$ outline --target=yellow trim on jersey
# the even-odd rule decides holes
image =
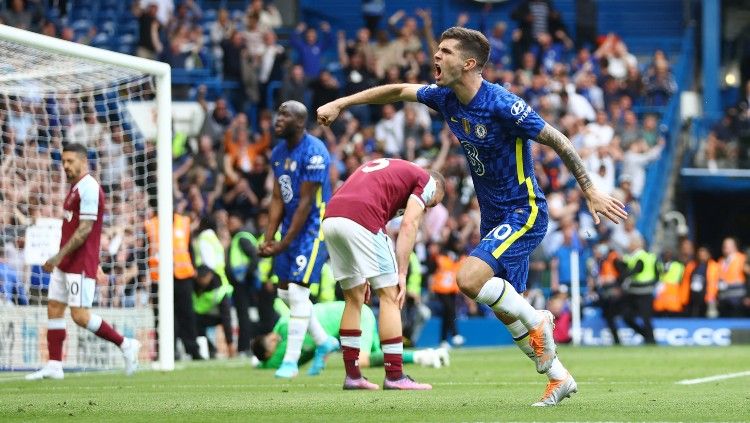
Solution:
[[[532,228],[538,215],[538,207],[536,203],[536,196],[534,192],[533,183],[530,177],[526,177],[523,168],[523,140],[520,138],[516,138],[516,162],[517,174],[519,185],[525,184],[529,195],[529,203],[531,208],[531,212],[525,224],[517,231],[512,234],[497,248],[493,252],[493,256],[497,259],[518,239],[525,234],[528,230]]]
[[[319,233],[318,237],[320,240],[324,240],[324,237],[322,229],[322,221],[325,215],[326,204],[323,200],[323,189],[322,184],[317,191],[316,196],[316,205],[319,210]]]
[[[307,268],[304,275],[302,280],[303,284],[308,285],[314,267],[321,241],[321,236],[315,239],[309,261],[308,260]]]

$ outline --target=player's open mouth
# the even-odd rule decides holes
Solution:
[[[441,73],[441,69],[440,65],[436,64],[435,65],[435,78],[438,79],[440,78],[442,71]]]

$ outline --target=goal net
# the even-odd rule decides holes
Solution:
[[[149,265],[149,243],[143,226],[147,219],[158,214],[161,224],[171,233],[171,176],[157,183],[164,171],[171,172],[169,152],[169,69],[166,65],[62,41],[0,25],[0,211],[0,370],[26,370],[38,368],[46,362],[47,292],[50,276],[40,266],[59,249],[64,200],[69,188],[61,164],[62,149],[68,143],[81,143],[88,149],[89,171],[100,183],[105,193],[104,221],[101,240],[100,263],[106,277],[97,281],[93,309],[125,336],[139,339],[143,345],[139,359],[145,365],[160,358],[165,369],[172,367],[171,330],[164,333],[157,328],[156,307],[167,298],[167,323],[171,328],[171,289],[159,291],[152,286]],[[119,349],[84,329],[77,327],[66,312],[67,334],[63,352],[64,368],[86,370],[122,368],[123,362]],[[157,333],[170,339],[157,346]],[[170,269],[165,274],[171,282],[171,260],[164,260]]]

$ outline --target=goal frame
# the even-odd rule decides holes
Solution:
[[[169,64],[71,42],[27,31],[0,24],[0,39],[39,49],[88,60],[130,69],[152,75],[156,78],[157,136],[157,191],[159,231],[159,256],[164,257],[173,257],[173,243],[163,241],[172,239],[173,208],[172,200],[171,101],[171,68]],[[173,279],[173,260],[159,260],[158,270],[159,274],[158,306],[159,318],[157,331],[159,336],[158,347],[158,369],[165,371],[174,370],[174,328]]]

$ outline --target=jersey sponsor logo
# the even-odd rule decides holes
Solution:
[[[307,166],[307,170],[321,170],[325,169],[325,160],[323,156],[321,155],[315,155],[311,157],[310,158]]]
[[[282,199],[284,203],[288,203],[292,201],[293,197],[293,192],[291,178],[289,175],[281,175],[278,180],[280,187],[281,191]]]
[[[526,107],[526,103],[523,100],[519,99],[512,105],[510,110],[512,115],[516,116],[520,114],[524,111]]]
[[[476,136],[481,139],[485,138],[487,134],[487,130],[484,124],[477,124],[474,131]]]
[[[532,110],[531,106],[529,106],[522,100],[517,100],[511,107],[510,111],[512,116],[518,116],[518,119],[515,121],[516,125],[520,125],[528,116]]]

